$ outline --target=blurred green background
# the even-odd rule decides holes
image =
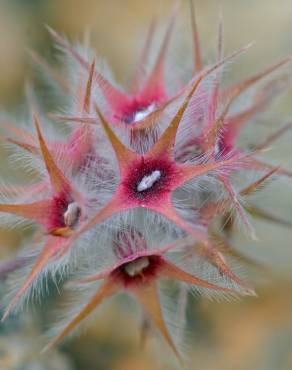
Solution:
[[[265,266],[256,270],[246,269],[255,284],[259,298],[247,298],[234,302],[213,302],[205,299],[191,298],[188,313],[190,338],[189,351],[193,370],[292,370],[292,230],[258,221],[255,225],[259,241],[251,241],[242,234],[234,235],[233,245]],[[98,55],[105,59],[111,67],[118,82],[125,85],[138,58],[148,25],[156,14],[164,26],[174,2],[167,0],[0,0],[0,110],[13,113],[22,102],[26,80],[38,83],[32,64],[26,51],[26,47],[34,49],[50,59],[54,55],[50,38],[44,27],[45,23],[67,35],[70,39],[82,41],[86,32],[91,32],[91,43]],[[108,304],[106,310],[101,309],[94,324],[80,338],[76,338],[47,355],[39,355],[41,341],[40,330],[47,322],[46,309],[40,314],[23,314],[19,320],[11,320],[0,329],[0,369],[27,370],[143,370],[170,369],[166,362],[154,355],[159,338],[152,335],[143,352],[139,347],[139,316],[126,304]],[[224,20],[226,53],[236,49],[254,40],[256,44],[230,68],[227,81],[237,81],[292,53],[292,0],[196,0],[196,9],[205,60],[212,60],[216,44],[216,33],[220,11]],[[243,141],[256,143],[256,135],[267,134],[292,117],[291,88],[277,103],[272,105],[260,120],[258,126],[247,128]],[[275,213],[292,221],[292,202],[291,179],[282,179],[271,184],[259,198],[260,204],[273,209]],[[178,46],[171,48],[170,53],[179,68],[185,58],[191,58],[191,34],[188,1],[181,0],[182,7],[172,43],[180,40]],[[275,144],[267,156],[288,167],[292,165],[292,134],[288,134]],[[4,259],[13,254],[20,244],[20,234],[0,230],[0,257]],[[4,154],[1,150],[1,176],[9,176]]]

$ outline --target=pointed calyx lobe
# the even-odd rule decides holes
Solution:
[[[117,137],[96,105],[95,107],[96,111],[115,152],[120,170],[120,182],[112,199],[103,209],[77,232],[76,237],[85,231],[115,214],[124,210],[139,207],[145,207],[161,214],[197,238],[205,238],[206,236],[201,228],[191,227],[178,215],[171,202],[171,193],[176,189],[180,187],[187,182],[199,176],[209,173],[209,172],[231,166],[239,159],[235,157],[223,161],[198,165],[176,163],[174,159],[174,150],[175,140],[179,125],[193,95],[197,89],[201,81],[209,74],[221,66],[227,60],[234,56],[233,54],[224,61],[219,62],[215,65],[205,70],[194,80],[186,97],[178,111],[170,123],[168,127],[150,150],[144,155],[140,155],[126,148]]]
[[[34,114],[34,119],[42,157],[48,174],[50,187],[53,195],[49,198],[31,203],[23,204],[0,204],[0,211],[14,214],[31,220],[43,226],[47,233],[58,236],[67,236],[73,230],[80,220],[81,214],[82,200],[80,194],[73,187],[55,162],[50,152],[42,135],[38,117]]]
[[[31,220],[43,226],[48,236],[45,244],[30,272],[21,287],[17,292],[7,308],[2,319],[4,321],[16,305],[19,300],[29,288],[33,282],[53,257],[60,253],[64,253],[70,246],[72,242],[70,238],[65,247],[65,242],[79,224],[83,217],[82,212],[83,203],[80,194],[73,187],[56,164],[50,152],[42,135],[38,117],[34,114],[34,119],[41,152],[48,175],[52,193],[51,197],[37,202],[25,204],[0,204],[0,211],[14,214]]]
[[[167,95],[164,79],[164,66],[169,42],[177,11],[176,7],[172,13],[156,60],[148,76],[143,83],[141,82],[142,76],[141,65],[138,66],[137,73],[134,78],[132,91],[133,95],[128,94],[118,90],[101,74],[94,70],[94,78],[101,90],[107,102],[110,109],[109,116],[109,121],[117,123],[123,122],[129,124],[153,118],[157,111],[170,100]],[[81,66],[89,71],[91,67],[86,60],[75,50],[70,46],[68,42],[52,29],[48,29],[55,41],[67,50]],[[143,59],[147,58],[148,51],[152,37],[154,26],[151,26],[143,53]],[[143,65],[146,60],[142,60]]]
[[[84,307],[62,331],[48,344],[47,349],[51,347],[61,340],[73,330],[84,319],[106,298],[119,291],[124,290],[133,295],[141,305],[149,317],[159,330],[162,335],[175,354],[179,357],[179,354],[176,348],[165,324],[162,312],[158,289],[158,281],[162,278],[168,278],[200,287],[219,291],[232,293],[234,291],[226,287],[214,284],[188,273],[184,271],[166,258],[166,253],[170,250],[177,247],[176,243],[164,247],[159,249],[148,250],[146,242],[141,233],[133,229],[129,232],[120,232],[114,245],[114,250],[118,257],[118,263],[109,269],[96,275],[83,280],[83,283],[103,279],[102,283],[91,299]]]

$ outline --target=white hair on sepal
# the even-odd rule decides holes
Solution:
[[[0,180],[0,203],[21,203],[30,201],[30,196],[31,196],[33,200],[40,199],[47,195],[49,192],[47,187],[40,189],[37,193],[32,196],[28,191],[29,188],[34,186],[38,184],[33,182],[28,184],[23,185],[11,183],[7,183],[1,179]],[[28,181],[29,183],[29,178]]]
[[[213,86],[214,76],[210,75],[205,78],[199,85],[197,89],[194,94],[190,100],[187,108],[183,116],[180,124],[178,129],[178,133],[176,139],[176,149],[179,153],[180,148],[183,149],[185,145],[189,143],[191,137],[194,139],[198,137],[201,131],[201,128],[207,114],[206,109],[206,102],[210,93],[209,89]],[[189,91],[187,87],[183,97],[185,98]]]
[[[180,313],[181,307],[181,303],[188,303],[180,301],[182,297],[181,293],[182,289],[186,289],[188,294],[189,287],[186,284],[169,280],[161,279],[158,284],[159,288],[159,295],[162,313],[164,321],[175,346],[183,361],[187,361],[189,357],[190,349],[189,336],[190,332],[187,327],[186,316],[186,311]],[[168,352],[170,348],[166,348]],[[183,307],[186,309],[186,306]]]
[[[122,229],[127,229],[132,227],[137,229],[143,231],[142,233],[146,238],[156,234],[159,235],[163,231],[163,240],[167,241],[170,236],[171,239],[181,236],[181,229],[177,227],[172,223],[158,213],[153,211],[137,208],[135,209],[121,212],[114,215],[100,224],[94,227],[95,233],[99,233],[99,229],[102,228],[110,234],[114,234],[118,233]]]
[[[15,215],[2,212],[0,212],[0,223],[1,227],[5,227],[9,230],[13,230],[20,229],[23,231],[28,230],[30,230],[33,225],[34,225],[33,221],[23,218],[20,216]]]
[[[204,295],[209,298],[213,298],[217,300],[223,298],[229,298],[233,299],[236,298],[242,294],[246,294],[246,289],[230,278],[225,274],[221,273],[216,267],[197,251],[197,247],[193,245],[183,251],[175,252],[177,251],[172,251],[167,254],[167,258],[178,267],[190,274],[222,287],[234,290],[234,293],[212,289],[202,288],[201,286],[189,285],[193,293]],[[239,272],[234,269],[237,265],[233,265],[232,270],[235,274]]]
[[[52,258],[43,268],[32,282],[28,288],[20,297],[12,312],[15,313],[28,309],[32,303],[37,303],[39,306],[42,302],[42,298],[49,293],[48,283],[50,280],[58,289],[58,285],[68,276],[72,270],[69,258],[69,253],[60,259],[56,259]],[[3,307],[6,308],[22,286],[34,265],[44,245],[44,241],[38,245],[33,248],[35,249],[28,248],[28,242],[24,251],[21,251],[20,256],[26,257],[26,262],[23,267],[18,269],[11,274],[7,280],[6,287],[7,294],[3,299]]]
[[[74,283],[76,284],[66,284],[63,288],[62,295],[64,299],[60,303],[59,308],[55,309],[50,316],[49,319],[48,329],[46,333],[46,339],[52,339],[62,331],[69,323],[89,302],[104,281],[96,281],[92,283],[82,284]],[[91,327],[93,322],[96,322],[97,318],[101,311],[107,308],[107,304],[109,304],[111,299],[116,297],[108,297],[97,306],[93,312],[89,315],[68,335],[63,340],[69,340],[74,335],[80,335]],[[51,320],[54,321],[52,324]]]
[[[11,149],[11,154],[9,154],[8,159],[10,163],[11,167],[20,169],[25,173],[26,173],[31,176],[36,176],[37,174],[41,174],[44,172],[43,167],[42,161],[41,161],[40,157],[28,152],[28,151],[15,145],[11,143],[6,143],[8,144],[4,144],[5,147]]]
[[[223,200],[224,203],[224,198],[228,200],[228,204],[225,204],[225,208],[223,210],[223,215],[228,215],[229,219],[226,219],[225,222],[226,223],[231,220],[235,225],[236,229],[241,233],[245,235],[250,235],[253,239],[257,239],[253,225],[252,218],[250,214],[245,210],[249,203],[249,200],[245,197],[241,196],[239,192],[238,192],[233,188],[236,199],[236,205],[235,200],[231,198],[230,194],[226,190]],[[224,223],[221,227],[221,229],[224,229],[225,225]]]
[[[39,63],[32,61],[34,67],[33,72],[37,79],[41,84],[41,86],[38,86],[38,92],[39,98],[42,102],[46,102],[46,107],[51,106],[54,104],[60,104],[60,102],[67,104],[70,97],[70,94],[67,93],[59,82],[54,79],[51,74],[47,71],[45,66],[44,66]],[[54,60],[50,60],[50,63],[46,64],[51,68],[58,67],[58,72],[60,76],[64,78],[64,82],[66,83],[67,77],[66,79],[67,70],[64,66],[59,63],[56,57]],[[40,55],[41,59],[44,56]]]
[[[126,211],[121,215],[113,216],[109,222],[95,227],[80,237],[79,245],[81,250],[85,252],[82,258],[90,266],[85,268],[85,272],[88,272],[88,269],[92,270],[88,274],[96,274],[98,271],[110,268],[119,261],[119,256],[116,248],[118,243],[123,243],[123,233],[127,236],[127,240],[132,243],[132,251],[128,251],[129,255],[142,247],[149,251],[158,249],[177,241],[180,238],[185,236],[185,232],[180,229],[160,215],[154,212],[137,209]],[[124,246],[126,253],[127,242]],[[76,247],[74,250],[78,250]]]

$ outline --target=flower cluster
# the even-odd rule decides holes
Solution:
[[[255,237],[251,220],[253,215],[280,222],[276,217],[248,202],[248,198],[274,175],[292,176],[291,172],[258,160],[258,154],[292,126],[286,125],[261,142],[250,153],[238,146],[238,137],[245,127],[287,84],[282,77],[267,78],[289,61],[289,57],[238,83],[226,87],[222,82],[223,69],[250,47],[245,47],[227,56],[223,57],[223,33],[221,23],[219,28],[217,60],[211,65],[203,65],[199,38],[193,11],[192,18],[194,58],[193,69],[188,81],[183,81],[176,90],[168,86],[165,67],[169,42],[177,13],[176,9],[171,16],[157,56],[148,72],[147,67],[155,25],[154,21],[149,30],[144,48],[129,91],[120,89],[100,72],[94,59],[49,28],[52,38],[71,60],[73,74],[65,76],[54,70],[37,53],[31,52],[31,56],[72,100],[67,113],[50,115],[50,120],[67,122],[73,130],[68,137],[44,134],[46,118],[31,101],[31,116],[36,130],[30,132],[9,124],[4,127],[14,136],[4,138],[5,143],[15,146],[21,159],[27,159],[26,167],[39,173],[40,181],[28,186],[2,186],[1,221],[11,225],[27,220],[38,226],[29,253],[1,267],[0,274],[12,273],[13,295],[6,308],[3,319],[42,288],[44,279],[62,277],[61,286],[65,281],[76,297],[82,296],[81,305],[74,306],[74,312],[69,315],[70,319],[50,343],[50,347],[65,337],[105,299],[121,290],[135,298],[143,308],[146,319],[153,322],[174,352],[180,356],[177,346],[164,317],[162,303],[162,280],[169,279],[181,290],[188,288],[210,296],[242,294],[254,295],[254,290],[233,271],[222,252],[236,256],[236,252],[228,243],[228,231],[236,219],[248,235]],[[239,96],[249,91],[246,105],[241,106]],[[183,314],[185,301],[177,299],[178,311]],[[256,172],[256,181],[248,182],[250,170]],[[84,293],[89,299],[84,303]],[[23,273],[28,274],[23,282]]]

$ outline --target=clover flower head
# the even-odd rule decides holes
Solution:
[[[74,78],[67,78],[55,71],[37,53],[31,52],[31,56],[60,86],[73,103],[68,114],[50,114],[52,120],[65,121],[73,129],[67,138],[57,136],[49,139],[45,133],[44,118],[32,104],[32,119],[35,127],[34,134],[7,123],[5,127],[14,136],[3,138],[6,143],[17,147],[19,151],[40,174],[40,181],[27,187],[2,187],[1,221],[7,218],[12,225],[19,219],[29,220],[42,230],[32,242],[33,247],[31,255],[19,258],[0,269],[5,276],[17,269],[22,284],[14,288],[14,295],[6,307],[3,320],[16,308],[20,308],[48,276],[55,279],[58,274],[62,276],[61,286],[65,289],[67,285],[77,296],[82,288],[89,292],[89,301],[78,306],[73,318],[62,326],[60,331],[50,343],[48,349],[67,335],[105,299],[120,291],[125,292],[136,299],[149,319],[153,322],[176,355],[181,356],[163,315],[161,280],[168,279],[182,290],[188,285],[198,292],[209,296],[254,295],[254,290],[235,273],[224,253],[239,256],[229,244],[227,225],[219,230],[217,221],[234,223],[230,215],[235,217],[248,235],[255,237],[251,215],[285,224],[282,220],[248,202],[249,196],[265,184],[273,176],[292,176],[289,171],[262,161],[257,157],[262,151],[292,126],[288,124],[261,142],[250,152],[238,146],[237,140],[241,132],[272,99],[287,87],[288,83],[278,76],[272,78],[268,77],[289,61],[288,57],[234,85],[224,86],[222,76],[225,66],[249,49],[249,45],[227,56],[223,57],[223,28],[220,22],[218,38],[218,58],[213,64],[204,66],[196,20],[192,8],[193,45],[194,51],[193,72],[174,94],[169,93],[165,69],[168,47],[177,14],[176,8],[171,15],[160,49],[149,73],[145,73],[144,63],[148,60],[156,22],[151,24],[142,54],[129,91],[120,90],[100,72],[95,59],[90,60],[54,30],[48,29],[54,40],[75,63]],[[254,91],[248,104],[242,108],[237,102],[239,96],[253,87]],[[249,183],[247,174],[251,171],[258,173],[256,180]],[[238,188],[234,181],[235,177],[244,178]],[[23,272],[30,270],[23,282]],[[176,305],[186,304],[178,301]],[[8,219],[8,214],[15,216]]]

